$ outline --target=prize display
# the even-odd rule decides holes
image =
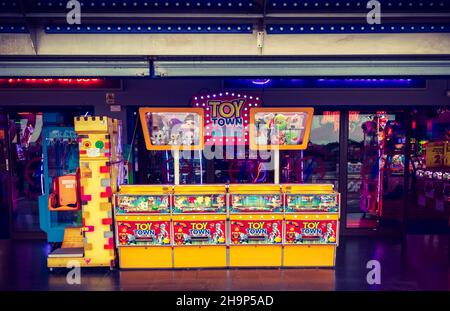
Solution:
[[[116,214],[141,213],[169,213],[169,196],[153,195],[117,195],[118,200],[116,208]]]
[[[169,150],[177,147],[178,149],[199,150],[203,148],[203,110],[198,108],[140,108],[139,110],[141,121],[143,125],[143,129],[147,150]]]
[[[286,197],[286,209],[285,209],[287,213],[302,212],[319,212],[334,213],[338,212],[339,206],[339,198],[338,194],[334,193],[335,194],[304,194],[300,195],[292,194],[288,194],[284,197]]]
[[[249,212],[275,212],[277,213],[282,212],[282,205],[281,194],[262,194],[258,195],[244,194],[236,194],[231,196],[231,207],[230,211],[234,213]]]
[[[310,129],[313,116],[313,108],[293,108],[288,111],[283,111],[279,109],[269,108],[251,108],[251,115],[250,143],[253,149],[268,148],[276,147],[282,150],[305,149],[309,140]]]
[[[173,202],[173,209],[174,213],[201,213],[205,212],[226,213],[225,195],[208,194],[210,195],[178,195],[174,196]]]

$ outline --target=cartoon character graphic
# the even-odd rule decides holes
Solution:
[[[234,209],[235,207],[235,209],[239,207],[240,206],[242,206],[242,197],[239,195],[234,195],[232,199],[232,205]]]
[[[217,202],[218,208],[222,208],[223,207],[225,202],[224,203],[224,199],[223,196],[218,196],[217,198]]]
[[[215,228],[215,232],[213,236],[213,240],[215,244],[216,243],[221,244],[225,242],[225,235],[221,227],[221,225],[220,223],[216,223]]]
[[[169,244],[170,240],[169,238],[169,234],[167,230],[166,231],[166,226],[165,224],[161,224],[160,227],[160,232],[158,236],[158,243],[162,245],[165,244]]]
[[[175,244],[179,245],[183,244],[183,239],[184,241],[183,235],[183,231],[180,227],[174,234],[174,238]]]
[[[269,242],[272,243],[280,243],[281,241],[281,234],[279,228],[278,230],[278,225],[277,223],[273,223],[272,228],[272,230],[269,236]]]
[[[324,241],[327,243],[332,243],[336,242],[335,231],[333,229],[332,223],[328,223],[326,227],[327,228],[325,233],[324,236]]]
[[[237,226],[231,234],[231,240],[233,244],[239,244],[241,239],[241,234],[239,226]]]
[[[149,203],[145,197],[141,197],[139,202],[137,206],[137,210],[140,211],[148,211],[149,205]]]
[[[296,243],[295,242],[295,231],[294,227],[291,227],[286,233],[286,242],[290,244]]]

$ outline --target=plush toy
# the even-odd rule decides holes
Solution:
[[[286,117],[282,114],[277,114],[274,118],[274,127],[278,130],[285,130],[287,125],[286,121]]]
[[[274,122],[274,117],[275,117],[273,113],[269,113],[269,114],[264,115],[264,123],[266,128],[269,129],[273,128]]]
[[[255,143],[258,145],[267,145],[268,141],[268,130],[265,128],[261,126],[262,127],[257,128],[257,130],[255,138]]]
[[[172,132],[168,143],[170,145],[179,145],[181,143],[181,139],[180,134],[179,132]]]
[[[294,115],[288,117],[286,121],[287,125],[286,130],[286,143],[290,145],[296,145],[301,143],[301,134],[304,127],[302,119],[298,114],[294,114]]]
[[[185,118],[182,125],[181,126],[181,130],[184,131],[192,131],[195,129],[196,125],[194,115],[190,114],[188,114]]]
[[[211,198],[209,196],[205,196],[207,197],[204,197],[204,204],[206,207],[210,207],[211,203]]]
[[[182,144],[185,145],[189,146],[194,144],[194,132],[190,130],[186,131],[183,131],[182,134]]]

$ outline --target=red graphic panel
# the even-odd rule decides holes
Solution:
[[[226,220],[185,220],[181,221],[173,221],[174,235],[174,243],[177,245],[218,245],[226,243]]]
[[[337,241],[337,220],[286,220],[286,227],[285,238],[286,244],[335,244]]]
[[[272,219],[270,220],[231,220],[231,244],[278,244],[282,242],[282,220],[276,219],[277,220]]]
[[[169,221],[117,221],[117,230],[119,245],[153,245],[157,246],[166,245],[170,245],[171,228]]]

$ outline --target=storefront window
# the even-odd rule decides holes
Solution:
[[[404,113],[380,111],[372,112],[349,111],[349,120],[348,162],[347,217],[347,228],[377,228],[382,220],[385,224],[402,220],[403,214],[403,192],[405,156],[405,144]]]
[[[338,191],[338,187],[339,145],[339,133],[340,111],[315,111],[313,119],[309,143],[307,149],[302,151],[282,151],[280,155],[281,167],[280,165],[281,172],[280,181],[283,183],[326,183],[333,184]]]

